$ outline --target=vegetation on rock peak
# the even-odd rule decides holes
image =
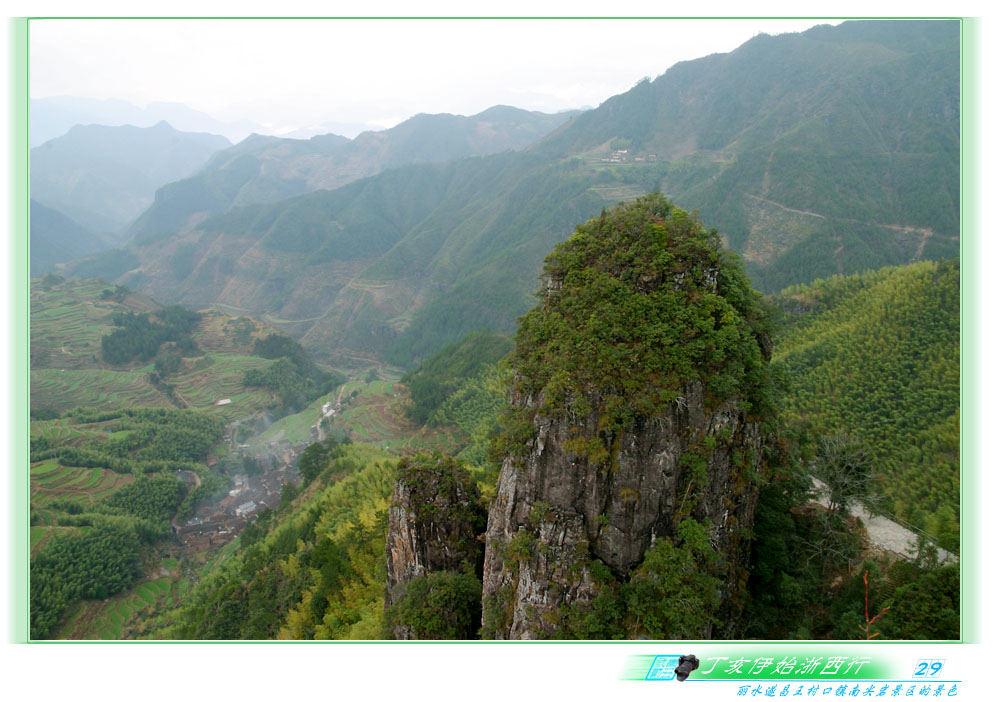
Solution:
[[[596,394],[604,404],[599,427],[621,430],[628,422],[676,399],[681,386],[691,381],[703,382],[711,397],[718,400],[735,396],[742,398],[750,411],[759,416],[768,409],[768,354],[764,352],[767,316],[758,293],[752,290],[736,256],[722,248],[716,230],[706,230],[695,216],[673,206],[666,198],[656,193],[613,208],[577,227],[576,232],[545,260],[543,301],[522,318],[512,361],[517,371],[515,391],[521,396],[539,398],[538,411],[552,415],[563,410],[567,402],[580,418],[593,410],[589,398]]]

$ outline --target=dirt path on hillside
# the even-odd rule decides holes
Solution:
[[[746,194],[747,197],[772,205],[786,211],[798,214],[824,219],[830,219],[826,216],[818,213],[791,208],[771,200],[751,194]]]
[[[867,222],[850,218],[830,217],[819,213],[791,208],[777,202],[751,194],[746,194],[746,197],[768,204],[788,212],[822,219],[853,223],[868,226],[875,226],[907,234],[919,235],[921,238],[916,251],[914,260],[919,260],[928,241],[934,234],[933,229],[897,224],[880,224]],[[835,256],[841,251],[840,247],[835,253]]]
[[[880,515],[871,516],[860,503],[856,503],[851,513],[862,521],[865,525],[870,542],[874,545],[897,554],[908,559],[913,559],[916,551],[917,537],[916,533],[885,517]],[[815,478],[815,502],[823,506],[828,506],[827,491],[827,486]],[[958,557],[948,551],[938,548],[938,562],[957,562]]]

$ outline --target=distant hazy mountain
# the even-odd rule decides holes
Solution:
[[[119,232],[152,203],[156,189],[166,183],[185,177],[202,167],[215,152],[231,145],[225,137],[209,134],[180,132],[164,121],[152,127],[116,126],[75,126],[66,134],[31,150],[31,193],[33,199],[70,217],[88,229],[113,233]]]
[[[354,138],[360,134],[369,131],[378,131],[383,128],[370,124],[364,123],[329,121],[322,121],[316,124],[312,124],[299,127],[288,133],[279,134],[280,137],[292,139],[307,139],[317,136],[329,134],[341,135],[350,139]]]
[[[168,185],[135,228],[142,244],[104,263],[125,283],[163,300],[202,306],[217,303],[238,312],[262,314],[319,353],[341,357],[379,355],[404,364],[426,357],[445,343],[481,327],[507,332],[531,305],[543,257],[579,223],[615,202],[658,189],[721,233],[744,258],[756,286],[768,291],[830,275],[959,254],[959,23],[954,21],[870,21],[815,28],[802,34],[756,37],[732,52],[680,64],[568,122],[525,151],[397,168],[334,190],[224,211],[227,204],[248,201],[240,189],[281,168],[284,185],[299,177],[300,190],[334,182],[342,171],[322,173],[319,163],[367,165],[347,158],[356,145],[327,141],[328,156],[275,157],[293,150],[281,141],[258,142],[259,151],[226,161],[237,149],[219,154],[205,171],[211,180]],[[453,154],[430,141],[431,130],[413,137],[428,119],[417,118],[368,140],[384,147],[367,151],[384,167],[415,156]],[[461,134],[450,119],[438,133]],[[185,212],[183,223],[168,220],[167,212]],[[217,198],[220,182],[231,190]]]
[[[110,126],[130,125],[147,128],[165,120],[178,130],[189,132],[203,132],[222,135],[234,143],[254,132],[262,131],[262,127],[257,123],[246,120],[231,123],[219,121],[207,114],[178,103],[154,102],[142,108],[122,100],[103,100],[70,96],[58,96],[30,100],[30,145],[34,147],[67,133],[73,126],[95,124]]]
[[[59,212],[46,207],[31,199],[30,208],[30,276],[35,277],[52,271],[56,264],[83,257],[110,248],[114,243],[109,236],[92,232]]]
[[[130,228],[130,239],[139,242],[173,233],[208,215],[218,214],[236,206],[268,202],[320,189],[332,189],[391,168],[418,163],[433,163],[524,148],[567,121],[577,113],[567,112],[552,115],[503,106],[497,106],[470,117],[446,114],[420,114],[388,130],[361,133],[354,141],[332,134],[316,136],[306,141],[255,135],[214,157],[203,171],[183,181],[166,186],[156,195],[155,204]]]

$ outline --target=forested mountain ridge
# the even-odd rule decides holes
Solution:
[[[503,106],[495,106],[473,116],[442,114],[419,114],[390,129],[364,132],[351,140],[330,133],[303,140],[253,135],[232,148],[216,155],[202,172],[191,178],[170,185],[157,194],[155,202],[129,230],[129,237],[138,244],[181,231],[199,217],[220,213],[233,207],[270,202],[320,189],[333,189],[392,168],[419,163],[432,163],[523,148],[572,117],[575,113],[544,114]]]
[[[695,209],[742,255],[754,284],[767,291],[829,275],[958,254],[958,26],[956,22],[853,22],[775,37],[759,36],[732,52],[684,63],[576,118],[526,151],[396,169],[338,189],[224,213],[153,242],[132,248],[112,272],[118,281],[168,300],[201,306],[218,303],[233,311],[262,315],[321,354],[383,358],[410,367],[445,344],[484,326],[506,334],[528,307],[542,257],[577,223],[618,201],[660,189],[683,209]],[[167,260],[188,262],[173,269]]]
[[[205,221],[194,230],[141,246],[78,263],[79,267],[166,300],[197,307],[212,305],[235,314],[252,314],[299,338],[318,355],[365,356],[395,348],[392,357],[404,364],[435,351],[439,341],[452,340],[479,327],[507,328],[513,322],[507,318],[526,309],[534,273],[519,262],[539,259],[547,244],[589,210],[608,204],[601,195],[591,192],[571,161],[546,165],[542,159],[524,154],[507,153],[452,162],[402,167],[331,191],[320,191],[271,204],[239,208]],[[429,316],[418,324],[427,326],[422,345],[394,338],[410,324],[413,311],[444,293],[443,303],[454,307],[443,320]]]
[[[755,286],[768,292],[820,276],[956,254],[958,231],[959,69],[958,22],[848,22],[837,27],[821,26],[800,34],[756,37],[732,52],[675,65],[661,77],[608,100],[599,109],[582,114],[570,126],[543,140],[536,149],[558,155],[606,151],[612,144],[627,149],[630,157],[652,155],[681,167],[661,174],[660,189],[688,209],[696,209],[743,255]],[[690,182],[681,171],[695,170],[705,177]]]

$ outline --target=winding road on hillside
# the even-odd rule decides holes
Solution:
[[[917,235],[921,237],[913,260],[919,260],[923,253],[924,247],[934,234],[932,228],[924,228],[901,224],[890,224],[874,223],[850,218],[832,217],[811,211],[792,208],[769,199],[751,194],[746,194],[745,197],[774,206],[782,210],[796,214],[828,220],[853,223],[869,226],[874,226],[904,233]]]
[[[865,525],[869,540],[873,545],[895,553],[912,561],[916,555],[917,534],[895,522],[881,515],[870,516],[861,504],[857,503],[851,511],[852,515],[858,517]],[[827,486],[822,482],[814,478],[815,492],[815,502],[823,506],[828,507]],[[958,556],[939,547],[938,552],[938,559],[940,563],[949,562],[958,562]]]

